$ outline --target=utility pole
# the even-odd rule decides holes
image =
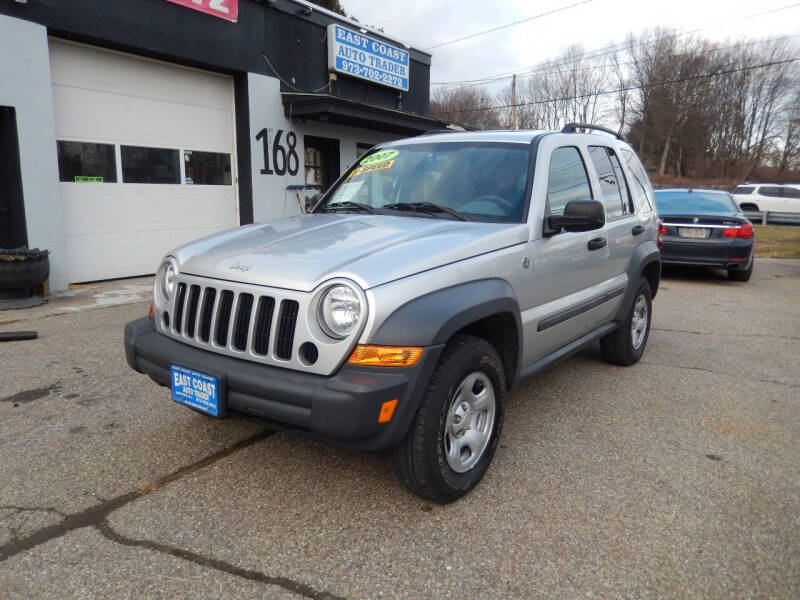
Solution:
[[[517,106],[516,83],[516,74],[513,74],[512,79],[511,97],[512,109],[512,114],[511,130],[517,130]]]

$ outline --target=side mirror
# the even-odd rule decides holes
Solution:
[[[559,233],[562,229],[569,232],[578,232],[589,231],[601,228],[605,223],[605,213],[604,206],[600,201],[587,199],[588,200],[573,200],[565,204],[563,215],[551,215],[546,220],[544,231],[544,235],[553,235]]]

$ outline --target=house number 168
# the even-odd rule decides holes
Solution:
[[[268,130],[265,128],[258,132],[255,139],[262,142],[264,166],[260,171],[261,174],[271,175],[269,174],[283,175],[287,173],[293,176],[297,174],[299,169],[299,158],[296,149],[297,141],[297,137],[295,133],[290,130],[286,136],[286,147],[280,142],[284,132],[282,129],[276,130],[273,141],[270,148],[269,135]]]

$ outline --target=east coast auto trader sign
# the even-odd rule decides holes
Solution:
[[[238,16],[238,0],[166,0],[169,2],[189,8],[233,22],[237,22]]]
[[[390,87],[406,91],[409,89],[409,53],[406,51],[359,32],[337,24],[327,26],[329,70],[359,78]]]

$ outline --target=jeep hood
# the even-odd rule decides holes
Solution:
[[[325,280],[337,277],[351,279],[366,289],[431,269],[527,241],[528,229],[526,224],[496,224],[382,215],[336,214],[291,216],[277,221],[245,226],[207,237],[176,249],[171,254],[177,258],[182,272],[194,275],[309,292]]]

